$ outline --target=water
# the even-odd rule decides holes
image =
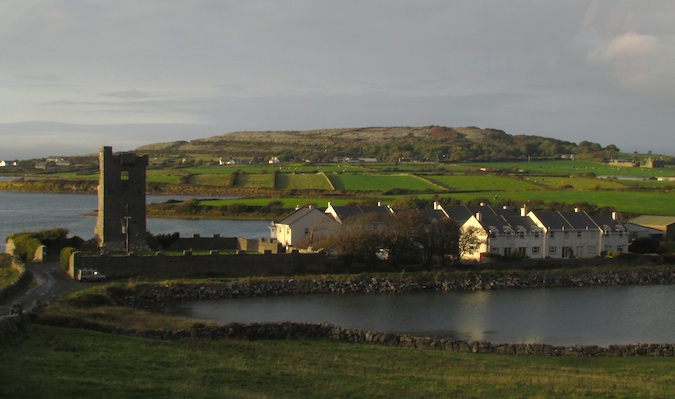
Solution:
[[[69,229],[69,235],[88,239],[93,237],[96,220],[95,216],[83,216],[84,213],[97,212],[97,195],[91,194],[24,193],[0,191],[0,236],[4,253],[4,241],[8,235],[19,232],[40,230],[55,227],[63,227]],[[224,237],[236,236],[250,238],[269,237],[269,221],[158,219],[148,218],[147,227],[150,232],[156,234],[167,234],[178,232],[183,236],[187,237],[197,234],[208,236],[219,234]],[[164,202],[170,199],[182,200],[192,197],[151,195],[146,197],[148,203]]]
[[[597,345],[675,342],[675,285],[593,287],[541,289],[522,289],[443,293],[429,292],[386,294],[355,294],[244,298],[219,300],[182,302],[169,310],[172,314],[188,318],[221,322],[276,322],[287,321],[305,323],[328,322],[342,327],[423,336],[508,343],[543,343],[553,345]]]

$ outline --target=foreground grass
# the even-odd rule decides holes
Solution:
[[[95,397],[100,398],[145,398],[149,397],[230,398],[445,398],[450,397],[473,398],[538,398],[561,397],[590,398],[669,398],[675,396],[675,383],[672,371],[675,364],[672,358],[568,358],[479,355],[342,343],[322,340],[274,341],[249,341],[237,340],[164,342],[119,336],[77,329],[70,329],[31,324],[24,333],[0,342],[0,397],[45,398]]]

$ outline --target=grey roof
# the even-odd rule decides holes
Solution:
[[[643,215],[632,219],[628,222],[639,225],[652,227],[657,226],[666,227],[675,224],[675,217],[671,216],[661,216],[647,215]]]
[[[375,215],[375,222],[383,222],[387,218],[391,216],[391,212],[389,211],[388,207],[382,206],[365,206],[355,205],[353,206],[334,206],[332,207],[336,213],[340,221],[344,221],[351,217],[367,215],[371,214]]]
[[[296,210],[294,212],[275,223],[278,224],[289,225],[293,224],[307,215],[313,212],[318,212],[322,214],[324,213],[314,208],[303,207]]]

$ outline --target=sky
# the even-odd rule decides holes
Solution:
[[[510,134],[540,135],[577,143],[584,140],[618,147],[623,151],[675,155],[675,1],[669,0],[276,0],[114,0],[1,0],[0,5],[0,159],[10,160],[98,153],[99,146],[112,146],[114,151],[126,151],[147,144],[209,137],[235,131],[300,130],[379,126],[474,126],[501,129]]]

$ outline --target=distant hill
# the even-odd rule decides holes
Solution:
[[[607,159],[616,157],[620,150],[613,145],[602,148],[599,144],[584,141],[578,144],[546,137],[523,135],[511,135],[499,129],[483,129],[476,127],[457,127],[426,126],[422,127],[381,127],[345,128],[301,131],[258,131],[236,132],[190,141],[178,141],[153,144],[140,147],[135,151],[158,155],[203,154],[227,158],[245,158],[261,162],[275,156],[284,161],[308,161],[323,162],[342,157],[362,157],[375,158],[384,162],[393,162],[401,159],[422,161],[426,160],[455,162],[470,161],[492,161],[534,158],[559,158],[564,155],[573,155],[586,159]]]

